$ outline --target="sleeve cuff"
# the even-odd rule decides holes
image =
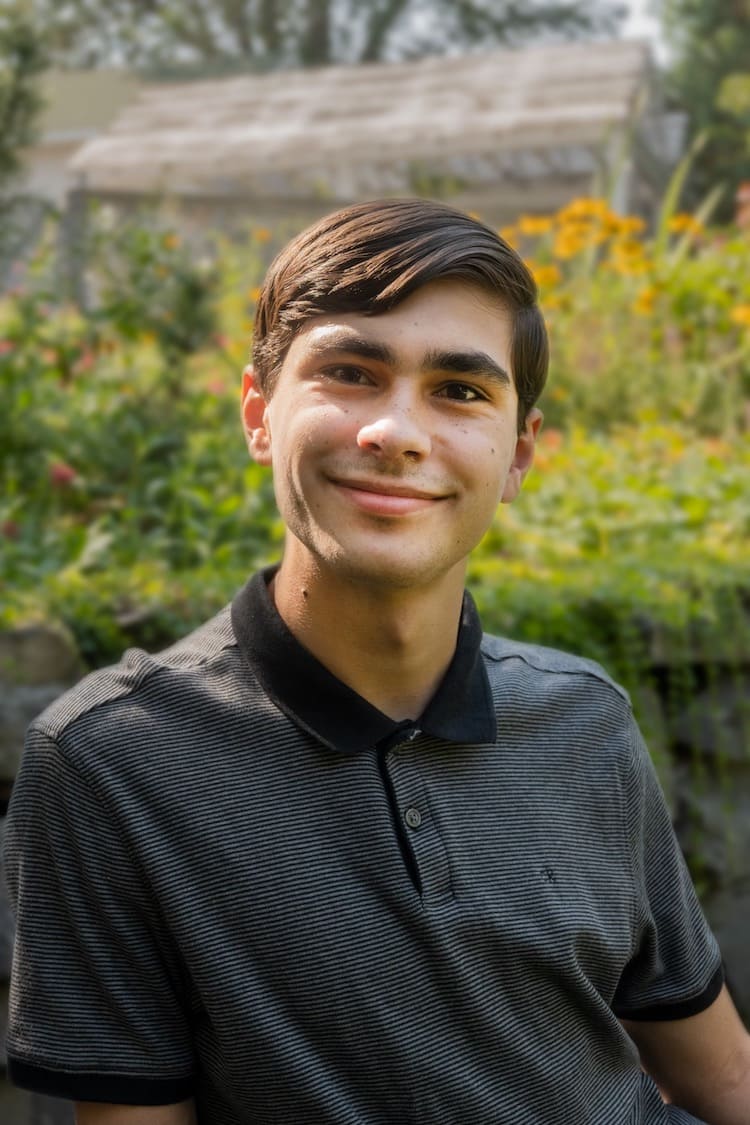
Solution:
[[[719,965],[704,990],[698,995],[689,999],[673,1002],[664,1002],[654,1005],[632,1009],[621,1007],[615,1008],[615,1015],[619,1018],[635,1021],[665,1021],[683,1019],[700,1013],[710,1006],[718,996],[724,984],[725,978],[723,963]]]
[[[184,1101],[193,1095],[195,1087],[193,1074],[182,1078],[149,1078],[140,1076],[96,1074],[92,1073],[54,1070],[26,1062],[8,1055],[8,1075],[12,1083],[19,1087],[54,1097],[75,1101],[88,1101],[130,1105],[167,1105]]]

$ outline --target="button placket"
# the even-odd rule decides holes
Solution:
[[[410,850],[419,872],[423,901],[430,904],[453,896],[447,851],[430,810],[426,788],[421,771],[430,764],[422,760],[424,754],[429,752],[418,748],[411,742],[401,744],[388,754],[385,762],[397,804],[397,813],[401,818],[404,825],[404,843]]]

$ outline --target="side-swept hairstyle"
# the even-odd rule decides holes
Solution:
[[[269,399],[285,356],[294,336],[308,320],[323,314],[352,312],[374,316],[385,312],[431,281],[447,277],[476,286],[506,307],[512,318],[511,367],[519,400],[518,425],[522,430],[528,413],[544,387],[548,364],[548,340],[533,278],[517,253],[489,227],[464,213],[437,202],[418,199],[391,199],[354,204],[324,217],[294,238],[278,255],[269,267],[257,305],[254,328],[253,359],[258,383],[265,397]]]

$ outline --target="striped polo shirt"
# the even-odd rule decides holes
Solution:
[[[483,635],[471,598],[466,595],[454,659],[433,701],[415,722],[393,722],[329,673],[286,629],[267,594],[268,571],[255,576],[223,613],[159,656],[131,649],[117,667],[95,672],[41,715],[31,728],[6,827],[6,862],[17,918],[8,1045],[10,1074],[18,1084],[76,1100],[163,1104],[194,1096],[204,1125],[414,1125],[428,1123],[527,1125],[652,1125],[696,1120],[661,1100],[617,1018],[660,1020],[685,1017],[708,1007],[722,986],[720,955],[696,900],[658,784],[624,692],[594,663],[558,652]]]

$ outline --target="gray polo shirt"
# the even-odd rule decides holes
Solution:
[[[119,666],[92,674],[33,723],[9,813],[5,859],[18,920],[8,1043],[11,1076],[20,1084],[72,1099],[158,1104],[194,1096],[205,1125],[487,1123],[507,1125],[640,1125],[695,1120],[663,1104],[617,1019],[677,1019],[705,1009],[722,987],[720,955],[699,908],[650,762],[624,694],[596,664],[557,652],[482,635],[474,607],[467,595],[454,660],[426,713],[411,723],[394,723],[333,677],[289,634],[267,595],[266,574],[254,577],[225,612],[160,656],[130,650]]]

